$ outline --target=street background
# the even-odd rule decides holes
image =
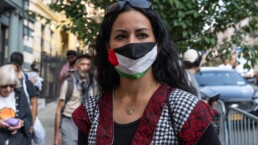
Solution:
[[[38,115],[46,131],[46,144],[44,145],[53,145],[54,143],[54,126],[55,112],[57,105],[57,101],[54,101],[50,103],[45,104],[45,101],[43,99],[39,99],[39,111]]]

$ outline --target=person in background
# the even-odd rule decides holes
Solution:
[[[232,68],[242,76],[243,76],[244,72],[244,70],[243,66],[240,62],[236,60],[233,65]]]
[[[153,10],[150,1],[146,0],[132,0],[128,1],[117,1],[111,4],[106,8],[105,15],[96,40],[96,55],[94,61],[96,68],[97,76],[97,82],[100,87],[101,94],[88,96],[86,100],[72,114],[73,121],[84,134],[87,144],[105,144],[120,145],[135,144],[139,145],[158,144],[168,144],[175,145],[179,144],[198,145],[219,145],[220,143],[217,135],[211,122],[213,115],[210,107],[205,103],[196,97],[196,90],[188,83],[185,71],[175,45],[171,39],[168,31],[159,15]]]
[[[19,71],[18,70],[14,70],[12,66],[8,65],[5,65],[0,67],[0,145],[31,145],[31,134],[30,130],[32,126],[32,116],[30,108],[25,95],[21,86],[19,79],[18,79],[15,71]]]
[[[10,56],[10,62],[13,62],[17,64],[20,68],[19,69],[20,71],[20,75],[23,75],[19,77],[21,77],[25,79],[28,79],[28,77],[24,70],[23,70],[22,66],[24,61],[24,57],[22,53],[20,52],[13,52]]]
[[[197,50],[193,49],[188,49],[183,55],[183,62],[186,69],[186,71],[188,79],[195,89],[196,89],[198,98],[201,99],[201,95],[199,85],[195,77],[196,72],[198,72],[199,71],[201,66],[202,56]]]
[[[207,96],[207,94],[203,94],[203,96],[201,96],[200,88],[198,83],[195,77],[195,75],[199,70],[200,72],[200,68],[203,64],[203,55],[202,55],[195,49],[188,49],[183,55],[183,62],[186,69],[186,74],[187,72],[188,79],[192,85],[196,90],[198,95],[197,95],[199,99],[201,99],[205,102],[212,107],[213,107],[217,104],[217,100],[212,100],[215,98],[208,98],[212,96]],[[214,127],[217,134],[219,134],[219,130],[220,128],[219,124],[220,114],[216,110],[212,110],[214,115],[212,121]]]
[[[86,90],[87,86],[91,85],[89,80],[88,73],[90,69],[91,63],[91,56],[87,54],[83,54],[78,56],[75,64],[77,68],[73,75],[72,75],[63,82],[60,92],[60,94],[56,111],[55,122],[55,131],[54,144],[57,145],[77,145],[78,143],[78,129],[71,118],[72,112],[81,104],[82,98],[83,95]],[[70,91],[68,90],[71,89]]]
[[[60,72],[60,80],[62,84],[64,80],[72,74],[74,74],[72,73],[76,70],[75,61],[77,55],[76,51],[72,50],[68,50],[66,56],[67,54],[67,59],[68,61],[62,68]]]
[[[218,67],[228,69],[232,69],[232,67],[229,63],[229,60],[227,59],[223,59],[223,63],[218,66]]]
[[[35,62],[34,61],[31,65],[31,70],[32,71],[28,72],[28,78],[34,85],[38,93],[39,95],[39,93],[42,89],[42,83],[44,79],[40,77],[38,71],[39,73],[39,65]]]
[[[31,129],[33,133],[33,141],[38,145],[45,145],[45,137],[46,135],[45,130],[42,124],[37,116],[38,108],[38,97],[39,95],[35,88],[33,84],[29,79],[27,74],[23,71],[22,66],[24,61],[24,57],[22,53],[18,52],[15,52],[11,54],[10,58],[10,62],[9,64],[16,70],[18,70],[17,75],[21,82],[23,90],[24,90],[26,97],[27,95],[27,100],[31,107],[30,107],[31,109],[33,122],[33,126]]]

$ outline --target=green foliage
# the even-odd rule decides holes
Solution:
[[[231,55],[231,53],[234,47],[242,47],[244,51],[254,50],[252,54],[252,59],[258,56],[257,51],[257,47],[244,42],[244,38],[258,31],[258,0],[152,0],[153,7],[160,15],[166,23],[172,38],[175,42],[180,51],[184,51],[188,47],[193,47],[202,50],[207,50],[211,48],[217,48],[212,50],[218,51],[217,57],[223,58]],[[50,5],[51,9],[57,12],[61,12],[65,14],[67,18],[71,20],[71,24],[62,26],[65,31],[69,31],[75,34],[87,44],[94,44],[94,40],[98,31],[99,23],[92,18],[88,17],[85,4],[93,4],[95,10],[100,9],[104,10],[113,0],[70,0],[69,3],[64,3],[64,0],[57,0],[57,2]],[[230,27],[235,28],[235,32],[231,39],[225,40],[221,46],[217,46],[218,43],[217,32],[223,32]],[[247,18],[250,20],[249,24],[241,27],[237,26],[238,23]],[[98,16],[101,20],[103,14]],[[245,56],[247,57],[251,59],[250,56]]]

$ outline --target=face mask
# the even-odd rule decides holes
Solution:
[[[119,48],[110,49],[108,53],[108,58],[110,63],[114,66],[116,70],[119,74],[120,75],[126,78],[132,78],[137,79],[143,76],[155,61],[157,56],[157,44],[154,42],[149,42],[145,43],[131,43],[126,45]]]

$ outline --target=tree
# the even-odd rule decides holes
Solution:
[[[254,58],[258,56],[258,47],[256,45],[252,45],[244,41],[245,38],[254,36],[258,29],[258,0],[152,0],[153,9],[157,11],[165,21],[167,25],[172,38],[175,42],[180,51],[185,51],[188,46],[202,50],[207,50],[221,52],[214,57],[225,57],[231,53],[232,48],[237,47],[242,47],[245,55],[252,63],[254,66],[255,60]],[[63,12],[70,21],[72,22],[61,24],[62,30],[70,31],[76,35],[87,44],[93,44],[100,24],[96,20],[96,18],[102,19],[105,9],[112,0],[58,0],[49,7],[56,12]],[[233,28],[235,32],[230,39],[226,39],[219,45],[217,33],[226,31],[229,28]],[[92,8],[96,10],[103,10],[100,12],[95,11],[92,16],[86,9]],[[241,21],[248,20],[248,24],[241,26]],[[209,55],[210,58],[213,55]],[[87,5],[91,7],[86,7]]]

